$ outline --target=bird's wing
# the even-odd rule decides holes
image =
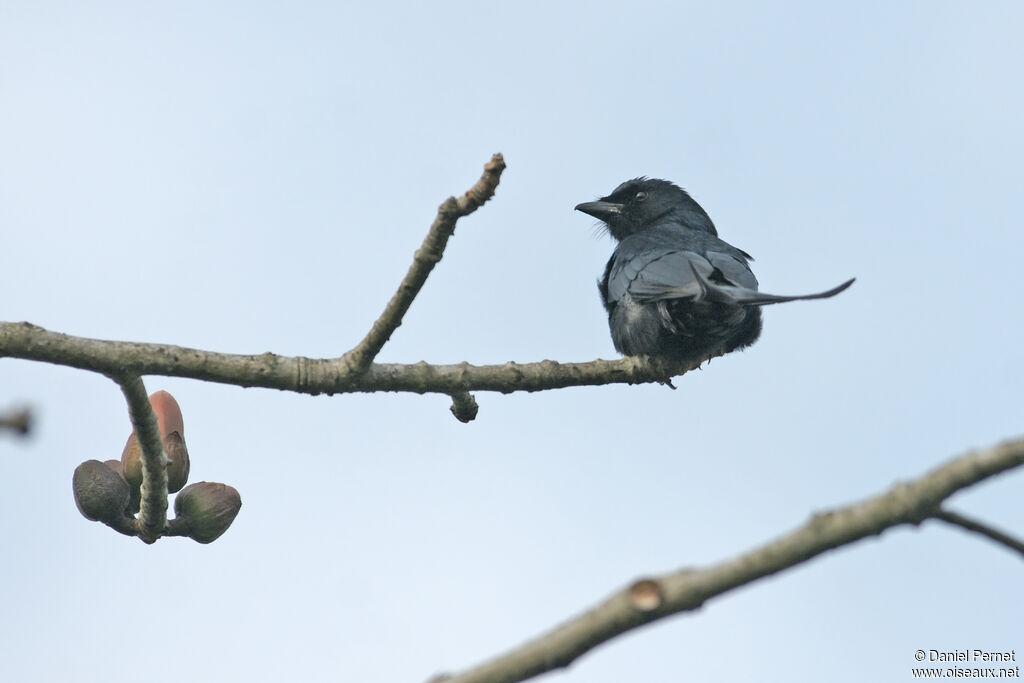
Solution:
[[[686,250],[653,249],[616,258],[609,271],[608,286],[608,301],[617,301],[627,293],[639,303],[647,303],[661,300],[683,298],[717,300],[720,288],[729,291],[756,292],[758,283],[745,261],[730,254],[711,251],[704,253]]]

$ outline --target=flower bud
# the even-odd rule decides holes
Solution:
[[[186,487],[175,497],[174,508],[176,516],[184,519],[188,523],[189,537],[201,543],[209,543],[215,540],[227,530],[240,510],[242,500],[237,490],[225,484],[209,482],[197,482]]]
[[[180,438],[184,437],[183,417],[178,403],[170,393],[163,390],[159,390],[150,395],[149,400],[158,421],[158,426],[161,436],[165,437],[172,432],[178,432]]]
[[[142,451],[134,430],[130,435],[124,447],[121,458],[122,474],[129,485],[133,488],[140,488],[142,481]]]
[[[179,432],[173,431],[166,435],[164,442],[165,451],[169,461],[167,466],[168,488],[168,493],[177,493],[187,483],[190,467],[188,452],[183,439]]]
[[[187,481],[190,468],[188,453],[185,446],[183,420],[180,408],[172,395],[166,391],[160,390],[152,394],[149,399],[157,419],[163,447],[169,461],[167,465],[168,485],[168,493],[180,491]],[[143,477],[142,470],[142,449],[134,430],[126,442],[121,459],[123,475],[128,483],[135,489],[141,487]]]
[[[73,475],[73,491],[77,507],[82,515],[87,519],[109,523],[117,520],[124,515],[130,496],[129,486],[122,476],[104,463],[97,460],[87,460],[76,468]]]

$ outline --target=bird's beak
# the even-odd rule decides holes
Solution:
[[[595,201],[578,204],[574,209],[582,212],[604,221],[620,214],[624,205],[618,203],[603,201]]]

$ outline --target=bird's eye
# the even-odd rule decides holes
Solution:
[[[647,197],[647,193],[643,191],[638,191],[633,199],[638,202],[643,202]]]

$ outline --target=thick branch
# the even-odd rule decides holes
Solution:
[[[1024,556],[1024,543],[1006,533],[980,522],[954,512],[946,510],[940,510],[933,514],[933,518],[981,535],[1002,545]]]
[[[506,165],[501,154],[495,154],[485,166],[483,176],[460,198],[449,197],[439,208],[437,215],[420,249],[415,252],[413,261],[404,279],[378,319],[363,340],[341,359],[350,374],[359,374],[366,370],[397,328],[434,267],[441,259],[448,240],[453,235],[458,219],[466,216],[473,212],[493,196]]]
[[[731,560],[704,569],[684,570],[659,578],[640,580],[602,603],[542,636],[498,658],[458,675],[442,677],[445,683],[510,683],[527,679],[548,671],[567,666],[587,651],[627,631],[675,613],[697,609],[707,600],[733,589],[799,564],[830,550],[903,524],[915,524],[935,515],[943,501],[957,491],[1002,472],[1024,464],[1024,438],[986,450],[964,455],[910,483],[896,485],[887,492],[869,500],[816,516],[801,528],[759,548]]]
[[[164,452],[157,419],[150,402],[143,381],[136,375],[112,375],[113,379],[120,385],[127,401],[131,421],[142,451],[142,469],[141,502],[137,525],[138,535],[144,542],[152,543],[164,533],[167,525],[168,487],[166,467],[168,460]]]
[[[316,359],[280,356],[270,353],[255,355],[224,354],[170,345],[99,340],[52,332],[28,323],[0,323],[0,356],[34,360],[112,375],[127,373],[143,376],[157,375],[189,378],[247,387],[262,387],[315,395],[320,394],[391,391],[399,392],[455,394],[474,391],[494,391],[506,393],[622,383],[634,384],[660,382],[694,368],[696,364],[667,363],[640,358],[627,358],[613,361],[599,360],[582,363],[561,363],[546,361],[532,363],[476,366],[465,363],[452,365],[410,364],[372,364],[365,374],[349,376],[341,359]]]

